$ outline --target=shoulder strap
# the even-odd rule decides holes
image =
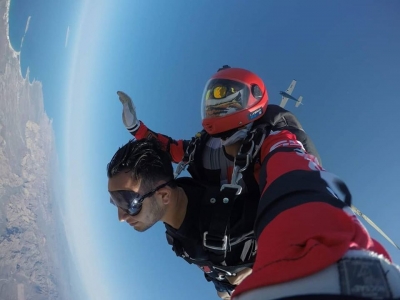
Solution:
[[[240,194],[243,187],[243,183],[241,183],[241,179],[243,179],[243,175],[245,171],[249,169],[248,174],[254,176],[251,171],[254,165],[255,159],[257,156],[265,139],[269,134],[271,128],[270,128],[269,124],[262,124],[257,126],[248,132],[248,133],[240,148],[238,153],[235,158],[233,172],[232,176],[231,183],[222,185],[221,190],[228,187],[234,187],[238,189],[238,194]],[[250,184],[254,186],[254,183]]]
[[[195,135],[187,145],[184,155],[182,159],[178,164],[175,170],[174,174],[174,178],[177,178],[183,170],[185,170],[188,166],[188,171],[194,179],[201,180],[202,176],[201,164],[201,157],[199,157],[199,153],[202,153],[202,149],[204,148],[206,141],[209,137],[208,133],[204,130],[202,130]],[[201,151],[195,151],[200,147]]]

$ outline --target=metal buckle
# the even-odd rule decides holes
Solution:
[[[221,238],[222,245],[221,247],[209,245],[207,243],[207,239],[208,231],[205,231],[203,235],[203,246],[205,247],[213,250],[226,251],[227,247],[227,235],[224,236],[222,240]]]
[[[223,269],[219,268],[215,266],[211,267],[218,272],[222,272],[227,276],[236,276],[236,273],[232,273]]]
[[[252,153],[249,151],[246,155],[246,164],[243,168],[239,169],[238,173],[239,171],[240,173],[246,170],[249,166],[252,159]],[[254,144],[253,143],[251,150],[252,152],[254,148]]]
[[[229,188],[236,189],[236,195],[240,195],[242,191],[242,186],[241,186],[237,184],[232,183],[230,184],[224,184],[221,186],[220,191],[222,191],[226,188]]]

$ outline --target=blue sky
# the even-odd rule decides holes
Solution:
[[[293,96],[303,95],[304,105],[296,110],[292,102],[285,107],[296,113],[306,130],[313,139],[322,157],[324,167],[343,178],[351,189],[355,205],[372,219],[396,241],[400,243],[398,214],[400,189],[398,170],[400,166],[398,130],[400,59],[400,40],[398,36],[400,3],[396,1],[330,1],[195,1],[119,1],[117,6],[111,1],[43,1],[35,6],[26,0],[12,0],[10,23],[11,40],[17,49],[24,30],[27,16],[32,16],[22,51],[22,68],[30,67],[31,77],[43,82],[45,107],[54,124],[65,189],[66,221],[72,248],[85,286],[93,299],[217,299],[213,285],[204,281],[202,271],[176,257],[166,242],[162,224],[141,234],[118,222],[115,208],[109,205],[105,167],[115,151],[130,138],[121,122],[121,107],[115,91],[123,90],[133,97],[140,118],[152,129],[177,138],[189,138],[201,128],[200,98],[206,80],[223,64],[251,69],[265,80],[271,103],[280,103],[279,91],[287,88],[293,78],[298,81]],[[370,233],[386,246],[396,262],[400,263],[400,253],[368,227]],[[65,48],[65,38],[68,25],[70,29],[68,44]]]

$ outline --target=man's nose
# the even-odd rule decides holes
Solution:
[[[126,220],[129,216],[129,214],[122,210],[123,209],[118,208],[118,218],[120,222],[125,222]]]

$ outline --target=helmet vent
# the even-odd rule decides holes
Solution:
[[[251,88],[251,92],[255,99],[259,100],[261,99],[263,95],[262,96],[262,92],[258,85],[252,85]]]

